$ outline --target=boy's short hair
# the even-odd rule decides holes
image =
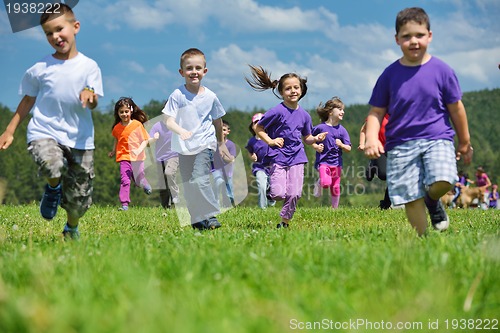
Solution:
[[[182,53],[180,60],[180,68],[182,69],[183,64],[187,58],[194,56],[202,56],[205,60],[205,67],[206,65],[206,61],[204,53],[200,50],[196,48],[190,48]]]
[[[73,11],[71,7],[66,4],[62,3],[57,3],[60,7],[48,7],[46,11],[41,15],[40,20],[40,25],[42,25],[48,21],[49,20],[59,17],[59,16],[68,14],[68,15],[72,21],[76,21],[76,19]]]
[[[412,7],[401,10],[398,14],[396,18],[395,28],[396,30],[396,34],[398,34],[402,26],[411,21],[417,22],[417,23],[426,25],[427,30],[430,30],[430,20],[426,12],[422,8],[418,7]]]

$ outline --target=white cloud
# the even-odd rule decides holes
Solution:
[[[122,62],[123,68],[124,66],[127,71],[138,73],[141,74],[145,73],[145,71],[144,67],[135,61],[124,61]]]

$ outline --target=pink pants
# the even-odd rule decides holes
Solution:
[[[304,164],[300,164],[288,167],[275,164],[273,164],[270,170],[270,189],[269,194],[273,200],[284,200],[283,207],[280,214],[281,217],[288,220],[292,218],[296,209],[297,201],[301,197],[304,177]]]
[[[340,195],[340,186],[342,167],[338,166],[329,166],[324,164],[320,164],[319,168],[320,180],[320,184],[322,188],[330,188],[330,192],[332,196],[332,207],[337,209]]]

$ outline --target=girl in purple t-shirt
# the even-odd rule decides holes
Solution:
[[[278,80],[271,80],[269,73],[261,67],[250,66],[253,78],[246,80],[252,88],[258,91],[272,89],[275,95],[284,101],[267,111],[255,127],[256,134],[269,145],[268,157],[271,161],[270,174],[270,188],[269,195],[275,200],[283,200],[284,204],[280,214],[282,220],[276,227],[281,228],[287,228],[294,214],[298,200],[301,196],[304,176],[304,164],[308,162],[302,139],[307,144],[311,144],[325,140],[326,133],[321,133],[315,136],[311,135],[312,125],[311,115],[298,105],[298,101],[307,94],[307,80],[294,73],[285,74]],[[275,93],[276,88],[279,94]]]
[[[328,134],[323,142],[319,144],[314,143],[312,146],[316,151],[316,157],[315,168],[319,171],[320,177],[320,188],[330,188],[332,209],[338,208],[340,193],[340,182],[343,163],[342,156],[343,151],[347,153],[351,151],[351,144],[349,135],[346,129],[340,123],[344,115],[344,103],[337,97],[333,97],[324,104],[320,104],[317,108],[317,112],[322,122],[313,128],[312,133],[314,135],[324,132]]]
[[[269,185],[269,172],[268,161],[264,162],[267,158],[269,147],[267,143],[266,143],[257,136],[253,128],[257,123],[263,117],[263,113],[257,113],[252,116],[252,121],[249,126],[249,131],[253,135],[248,141],[246,148],[252,161],[252,173],[255,177],[258,190],[258,205],[261,209],[265,209],[269,206],[274,206],[275,201],[267,198],[267,193]]]

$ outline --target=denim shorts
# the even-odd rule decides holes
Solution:
[[[59,144],[53,139],[41,139],[32,141],[28,145],[28,150],[39,167],[39,173],[46,178],[60,178],[62,187],[62,192],[61,207],[65,209],[71,216],[81,217],[91,205],[93,188],[94,168],[93,150],[81,150],[75,149]]]
[[[390,198],[393,204],[399,205],[414,201],[420,198],[424,197],[427,187],[438,181],[443,181],[453,184],[458,180],[454,142],[447,140],[432,140],[420,139],[406,142],[394,148],[387,153],[388,158],[387,163],[387,182]]]

